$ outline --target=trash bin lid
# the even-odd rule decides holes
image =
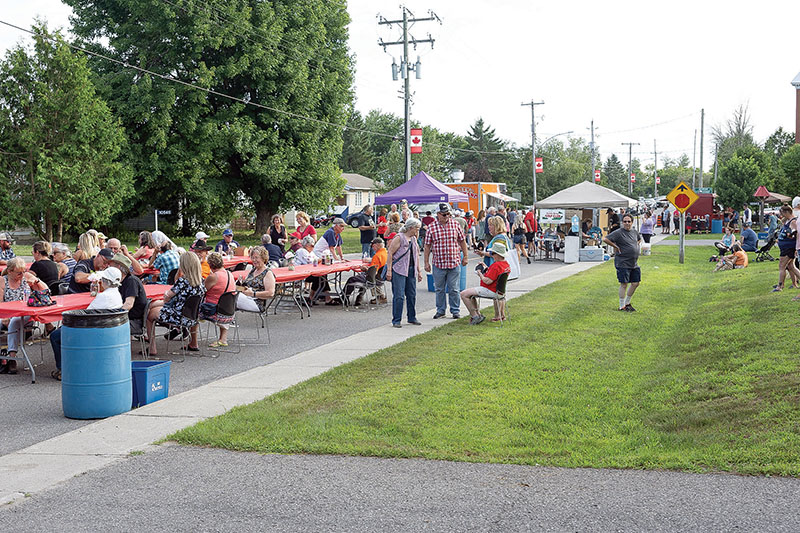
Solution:
[[[128,322],[128,310],[121,308],[116,309],[86,309],[65,311],[62,315],[62,325],[66,327],[77,328],[111,328],[127,324]]]

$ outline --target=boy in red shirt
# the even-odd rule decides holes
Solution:
[[[480,280],[480,286],[467,289],[461,292],[461,298],[471,316],[470,325],[480,324],[485,318],[478,309],[477,297],[495,299],[497,298],[497,282],[502,273],[510,273],[510,267],[505,258],[508,252],[504,243],[496,241],[490,249],[494,263],[484,271],[484,264],[479,264],[476,273]],[[500,321],[505,319],[505,301],[497,301],[495,307],[495,316],[492,321]]]

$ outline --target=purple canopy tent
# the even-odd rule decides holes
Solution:
[[[386,193],[376,197],[374,203],[378,205],[386,205],[399,203],[403,200],[418,204],[442,202],[451,203],[468,203],[468,195],[446,186],[422,171],[409,181]]]

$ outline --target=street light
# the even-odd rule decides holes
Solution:
[[[555,138],[564,135],[568,135],[574,133],[573,131],[566,131],[568,132],[564,132],[553,135],[540,144],[540,146],[544,146],[546,143]]]

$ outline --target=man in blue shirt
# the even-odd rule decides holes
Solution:
[[[751,228],[751,223],[744,221],[743,224],[743,228],[741,232],[741,243],[742,249],[746,252],[756,252],[758,244],[758,239],[756,234]]]
[[[326,250],[332,255],[334,259],[344,260],[342,252],[342,247],[343,241],[341,235],[345,228],[345,221],[340,218],[335,218],[331,227],[324,233],[315,246],[314,253],[321,258]]]
[[[219,241],[215,247],[215,251],[220,253],[224,256],[229,256],[233,255],[235,250],[240,246],[239,243],[233,240],[233,231],[230,229],[225,229],[223,232],[223,240]]]

